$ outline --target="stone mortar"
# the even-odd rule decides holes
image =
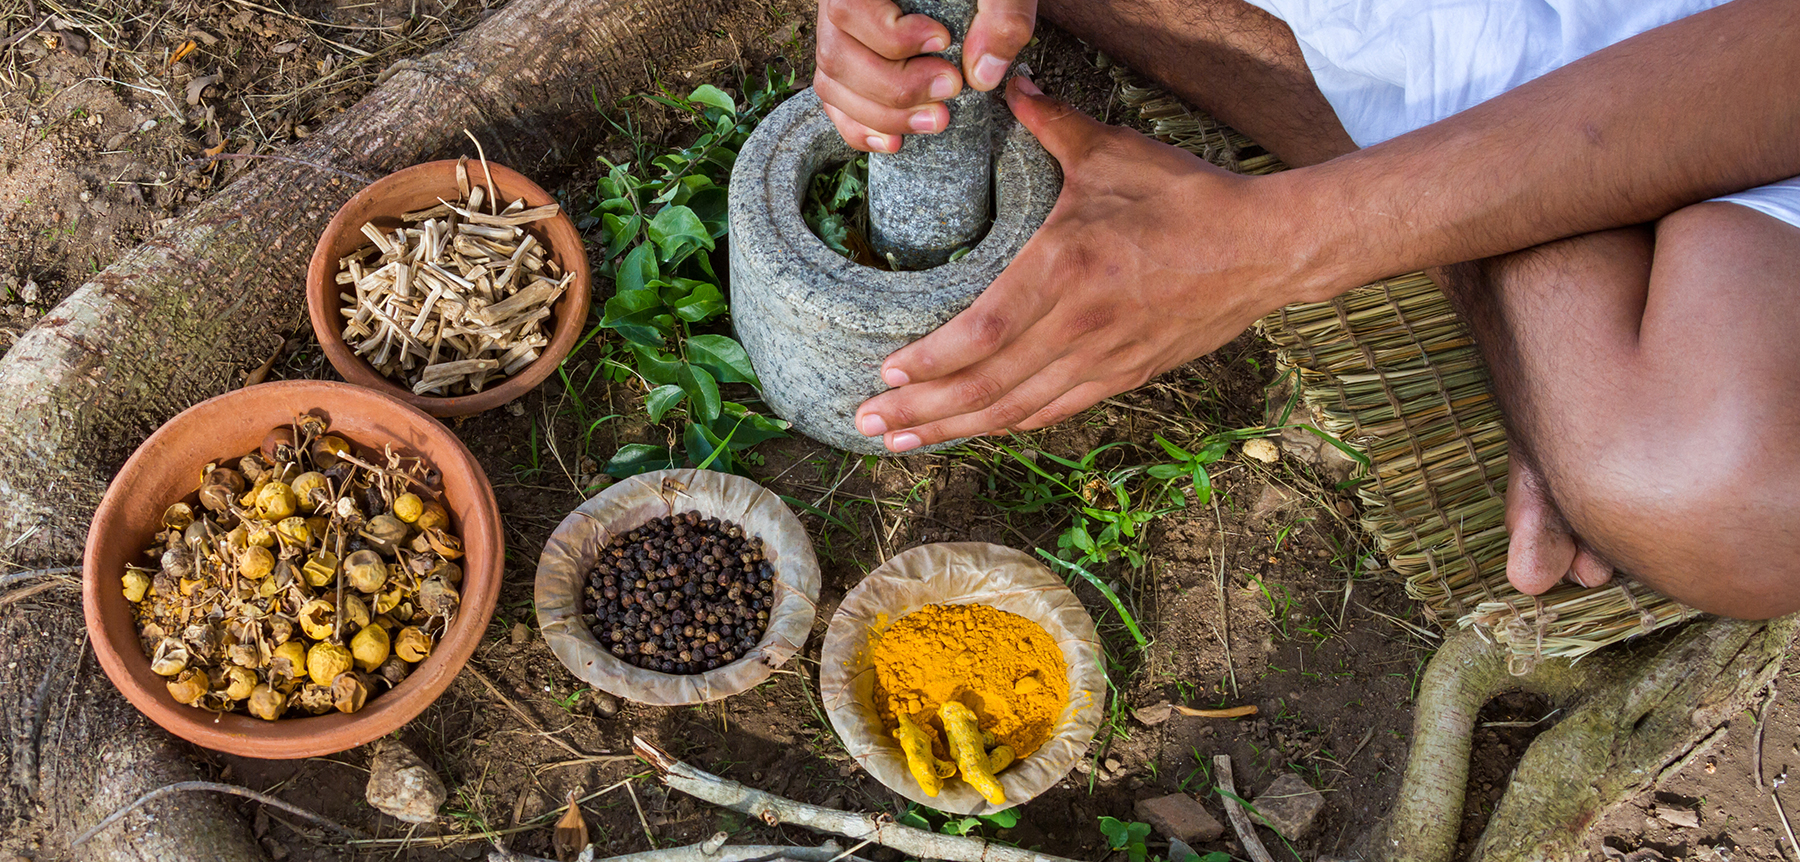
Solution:
[[[1059,165],[1003,107],[996,121],[1002,143],[992,168],[996,219],[986,234],[966,257],[929,270],[888,272],[857,264],[827,247],[804,222],[800,210],[808,183],[822,169],[855,156],[823,112],[817,97],[809,88],[778,107],[750,136],[736,162],[729,188],[731,301],[734,324],[756,370],[767,405],[807,437],[857,453],[886,454],[880,439],[865,437],[854,428],[854,412],[862,402],[887,388],[878,375],[882,361],[892,352],[941,326],[965,308],[1002,272],[1048,215],[1062,186]]]
[[[949,125],[937,135],[905,135],[898,153],[871,153],[868,168],[869,239],[873,248],[906,269],[922,269],[943,264],[958,250],[976,244],[990,222],[993,162],[998,145],[995,117],[1005,109],[999,88],[985,93],[967,86],[947,102]],[[963,40],[976,12],[975,0],[901,0],[901,12],[927,15],[946,25],[952,40],[948,50],[935,54],[961,69]]]

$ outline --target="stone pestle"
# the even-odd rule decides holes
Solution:
[[[907,135],[897,153],[871,153],[868,166],[868,195],[870,238],[873,248],[904,269],[923,269],[943,264],[959,250],[974,246],[991,222],[991,184],[995,147],[996,105],[1001,91],[982,92],[966,85],[948,101],[949,125],[935,135]],[[949,48],[935,55],[962,69],[962,43],[976,12],[976,0],[900,0],[902,13],[927,15],[945,25],[952,37]]]
[[[1011,115],[1001,97],[966,89],[951,105],[951,125],[944,134],[908,136],[899,154],[872,157],[869,172],[873,245],[887,243],[901,267],[893,271],[865,266],[832,251],[808,227],[800,210],[812,177],[858,156],[839,135],[810,88],[787,100],[757,126],[735,161],[728,194],[732,322],[754,368],[766,407],[808,437],[854,453],[885,454],[881,439],[860,435],[853,420],[860,403],[886,389],[879,371],[886,356],[937,328],[966,308],[1001,273],[1046,218],[1061,188],[1059,165]],[[911,0],[909,10],[924,9],[946,23],[959,38],[973,14],[974,0]],[[935,10],[962,8],[960,17]],[[959,248],[968,252],[947,262]]]

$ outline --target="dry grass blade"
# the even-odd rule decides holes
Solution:
[[[1485,366],[1467,332],[1444,295],[1424,273],[1412,273],[1361,287],[1328,302],[1296,304],[1277,311],[1259,323],[1259,330],[1274,344],[1279,365],[1297,372],[1305,402],[1318,427],[1366,453],[1372,462],[1358,493],[1363,505],[1361,522],[1411,596],[1425,604],[1437,625],[1470,627],[1510,649],[1512,671],[1522,673],[1547,657],[1579,658],[1605,646],[1689,619],[1698,612],[1623,578],[1595,590],[1564,583],[1537,598],[1515,590],[1504,576],[1508,537],[1503,523],[1509,447]],[[1115,69],[1123,102],[1152,122],[1155,136],[1239,173],[1270,173],[1285,167],[1236,132],[1159,90]]]

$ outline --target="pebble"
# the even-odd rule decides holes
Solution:
[[[596,690],[590,690],[590,698],[594,714],[601,718],[613,718],[619,713],[621,706],[619,699],[615,696],[609,693]]]
[[[1242,452],[1247,457],[1266,464],[1279,460],[1280,452],[1275,443],[1269,440],[1261,438],[1249,439],[1242,444]]]
[[[517,645],[522,645],[526,643],[530,640],[531,636],[529,627],[524,622],[515,622],[511,630],[510,637],[512,644]]]
[[[1119,772],[1122,768],[1122,762],[1115,758],[1109,757],[1104,762],[1105,768],[1110,772]]]
[[[425,824],[434,822],[438,810],[447,798],[446,790],[440,778],[410,749],[393,739],[384,738],[377,743],[370,767],[370,775],[365,794],[367,802],[377,809],[405,822]]]
[[[1291,841],[1299,841],[1311,830],[1324,805],[1322,794],[1291,773],[1279,777],[1253,801],[1257,819],[1274,829]]]

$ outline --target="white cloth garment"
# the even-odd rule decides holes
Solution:
[[[1722,4],[1724,0],[1247,0],[1284,21],[1293,30],[1319,88],[1356,144],[1366,147],[1441,120],[1596,51],[1663,24]],[[1748,207],[1800,227],[1800,181],[1799,177],[1716,198]]]

